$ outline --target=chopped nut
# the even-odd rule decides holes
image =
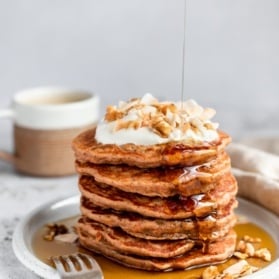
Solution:
[[[233,255],[239,259],[245,260],[244,259],[248,258],[248,255],[244,253],[236,251],[236,253],[235,251]]]
[[[210,266],[208,267],[203,271],[202,275],[202,279],[215,279],[217,275],[219,275],[220,274],[217,267],[215,266]]]
[[[213,123],[205,123],[204,126],[206,129],[211,129],[211,130],[215,129],[213,125]]]
[[[175,114],[173,114],[173,119],[174,125],[175,127],[179,127],[179,126],[182,122],[181,116],[180,118],[179,115]]]
[[[240,274],[243,269],[248,265],[248,262],[244,260],[241,260],[225,269],[223,272],[225,274],[229,274],[233,275]]]
[[[238,262],[237,263],[232,265],[223,271],[223,274],[225,274],[233,276],[232,278],[237,278],[241,277],[245,275],[252,274],[256,269],[256,267],[249,265],[248,261],[242,260]]]
[[[120,119],[125,115],[123,114],[125,113],[121,112],[114,107],[112,106],[108,106],[106,112],[105,117],[104,117],[106,121],[114,121],[118,119]]]
[[[141,100],[137,99],[133,99],[135,100],[131,100],[131,102],[127,103],[123,106],[122,105],[121,110],[122,112],[126,112],[126,113],[130,111],[130,110],[135,108],[135,109],[139,110],[144,107],[144,104],[140,104],[139,101]]]
[[[53,240],[55,236],[55,232],[53,231],[48,232],[46,235],[45,234],[43,238],[45,239],[43,240],[52,241]]]
[[[246,242],[246,246],[245,253],[250,257],[252,257],[254,254],[255,253],[255,249],[253,245],[252,244],[248,242],[247,244]]]
[[[246,234],[243,238],[243,239],[245,242],[256,243],[260,243],[262,240],[259,238],[254,238],[247,235]]]
[[[260,249],[255,251],[254,256],[255,257],[259,258],[265,261],[270,262],[271,260],[271,255],[270,251],[266,248],[262,248]]]
[[[238,251],[244,253],[245,253],[246,247],[246,242],[242,240],[240,240],[237,245],[236,247],[236,251]]]
[[[190,124],[190,128],[196,133],[200,132],[199,131],[198,127],[191,123]]]
[[[54,237],[61,234],[65,234],[68,233],[68,228],[64,225],[63,224],[59,225],[55,223],[53,224],[47,224],[46,226],[48,229],[47,233],[43,236],[44,239],[48,241],[53,241]]]
[[[199,129],[202,128],[203,124],[201,120],[197,118],[195,118],[191,120],[191,125]]]
[[[183,133],[184,133],[191,128],[190,123],[188,122],[186,122],[182,124],[182,129]]]
[[[246,269],[245,267],[241,273],[240,272],[240,277],[247,276],[245,275],[250,275],[256,271],[258,270],[258,268],[254,266],[248,265],[250,266],[246,266]]]
[[[242,252],[240,253],[245,254],[249,257],[252,257],[254,255],[255,249],[253,245],[249,242],[245,242],[244,240],[240,240],[236,248],[237,253],[238,252]],[[243,256],[241,255],[240,255],[241,257]]]
[[[139,121],[121,121],[119,120],[116,125],[115,127],[115,131],[117,131],[124,128],[125,129],[131,128],[135,129],[139,129],[137,128],[141,127],[141,122]]]
[[[189,100],[184,103],[184,107],[187,114],[193,116],[193,117],[198,116],[203,112],[203,108],[197,104],[194,100]]]
[[[216,113],[217,112],[213,109],[209,108],[205,108],[201,114],[200,117],[201,120],[205,121],[213,117]]]
[[[67,243],[75,243],[77,241],[78,237],[78,235],[73,233],[66,233],[64,234],[60,234],[55,236],[54,239],[55,240]]]
[[[169,110],[171,112],[174,113],[177,111],[177,108],[174,103],[163,103],[161,104],[159,103],[155,105],[155,106],[159,112],[163,114],[164,115],[166,115]]]
[[[142,127],[148,127],[151,121],[151,113],[147,113],[149,114],[144,114],[142,118]]]
[[[153,119],[152,124],[152,125],[157,133],[163,137],[168,137],[172,129],[172,127],[162,118],[164,117],[157,117]]]

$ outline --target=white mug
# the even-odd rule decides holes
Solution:
[[[12,162],[17,170],[21,172],[33,175],[46,176],[58,176],[72,174],[75,172],[73,151],[71,149],[71,143],[73,138],[82,131],[96,125],[99,115],[99,97],[89,92],[65,88],[51,87],[40,87],[23,90],[14,95],[11,107],[7,109],[0,109],[0,118],[9,117],[13,119],[14,125],[14,143],[15,149],[13,154],[4,151],[0,151],[0,159]]]

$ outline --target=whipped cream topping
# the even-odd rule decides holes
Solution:
[[[114,106],[108,106],[105,116],[103,121],[98,124],[95,137],[98,142],[105,144],[115,144],[120,145],[128,143],[133,143],[139,145],[151,145],[165,143],[173,141],[200,142],[211,142],[219,138],[217,129],[219,124],[210,121],[215,114],[215,110],[208,108],[204,108],[199,105],[192,99],[182,103],[166,102],[160,102],[150,94],[148,93],[141,98],[131,100],[127,102],[120,101],[118,107]]]

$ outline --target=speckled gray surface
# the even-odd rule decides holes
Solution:
[[[21,264],[14,255],[12,248],[12,238],[13,232],[20,219],[33,209],[46,202],[58,198],[77,194],[77,177],[75,176],[60,178],[35,178],[15,173],[12,167],[2,162],[0,162],[0,236],[0,279],[32,279],[39,278]]]

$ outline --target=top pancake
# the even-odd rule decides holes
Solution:
[[[125,164],[142,168],[150,168],[162,166],[191,166],[203,163],[216,158],[217,154],[231,141],[231,137],[223,132],[219,131],[219,140],[212,142],[202,142],[198,143],[194,142],[183,142],[183,141],[152,145],[137,145],[130,143],[122,145],[106,144],[98,143],[95,138],[95,133],[96,129],[91,129],[82,133],[74,139],[72,146],[77,160],[81,162],[88,162],[96,164]]]

